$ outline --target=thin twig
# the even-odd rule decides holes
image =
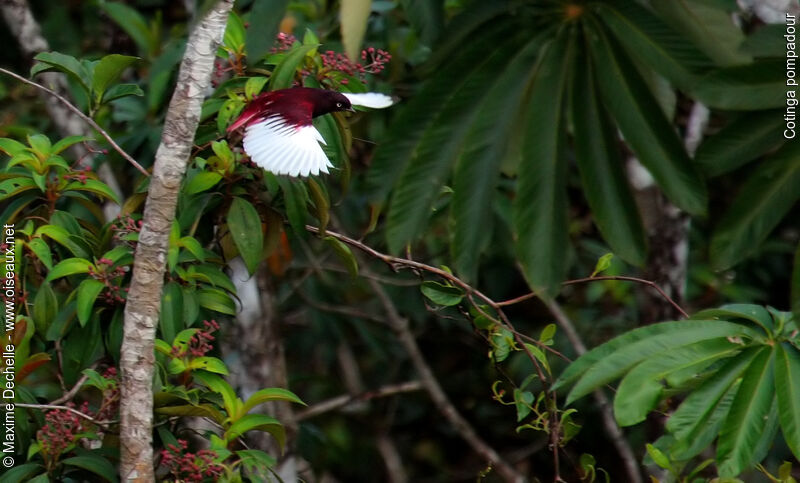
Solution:
[[[44,410],[63,410],[68,411],[101,427],[107,430],[109,425],[117,423],[119,421],[100,421],[82,412],[68,406],[49,404],[36,404],[18,403],[14,405],[17,407]]]
[[[622,431],[616,422],[608,399],[605,393],[598,389],[593,394],[599,408],[605,430],[609,438],[616,448],[621,459],[622,459],[628,475],[627,481],[631,483],[642,483],[642,479],[636,458]],[[556,301],[551,299],[542,299],[548,309],[566,334],[568,339],[578,355],[584,354],[587,350],[577,331],[569,318],[564,312]]]
[[[86,115],[79,109],[62,96],[54,91],[34,81],[25,78],[11,71],[0,67],[0,72],[4,73],[22,82],[40,89],[56,98],[103,136],[116,151],[139,171],[146,176],[150,176],[150,174],[135,160],[116,143],[111,136],[90,117]]]
[[[384,386],[372,391],[368,391],[358,395],[351,395],[347,394],[338,396],[316,404],[296,413],[296,420],[299,421],[311,418],[346,406],[352,403],[390,396],[403,393],[419,391],[423,389],[422,382],[415,380]]]
[[[54,400],[49,403],[51,405],[59,405],[66,402],[71,400],[79,391],[82,387],[84,383],[88,380],[88,376],[85,374],[80,377],[76,383],[69,391],[65,393],[60,397]],[[94,368],[93,364],[90,368]]]

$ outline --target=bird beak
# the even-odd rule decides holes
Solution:
[[[349,107],[346,111],[355,113],[357,111],[352,107],[353,106]]]

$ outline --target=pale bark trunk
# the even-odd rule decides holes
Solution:
[[[221,0],[212,8],[190,36],[180,68],[177,84],[168,109],[160,146],[157,151],[145,208],[143,222],[135,257],[133,275],[127,304],[125,308],[124,335],[121,353],[121,460],[120,473],[123,481],[154,482],[152,438],[153,406],[154,341],[160,306],[169,234],[174,218],[179,189],[189,158],[205,92],[209,85],[216,51],[223,37],[228,15],[234,0]]]

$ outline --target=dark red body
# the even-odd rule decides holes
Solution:
[[[348,99],[339,93],[327,90],[301,87],[292,88],[268,92],[256,96],[245,108],[237,120],[226,129],[229,132],[252,123],[262,121],[268,117],[279,116],[289,125],[300,127],[310,125],[313,117],[336,111],[351,110],[351,105]]]

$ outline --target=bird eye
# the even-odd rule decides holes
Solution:
[[[337,102],[336,105],[337,108],[341,108],[342,107],[342,103],[341,102]]]

